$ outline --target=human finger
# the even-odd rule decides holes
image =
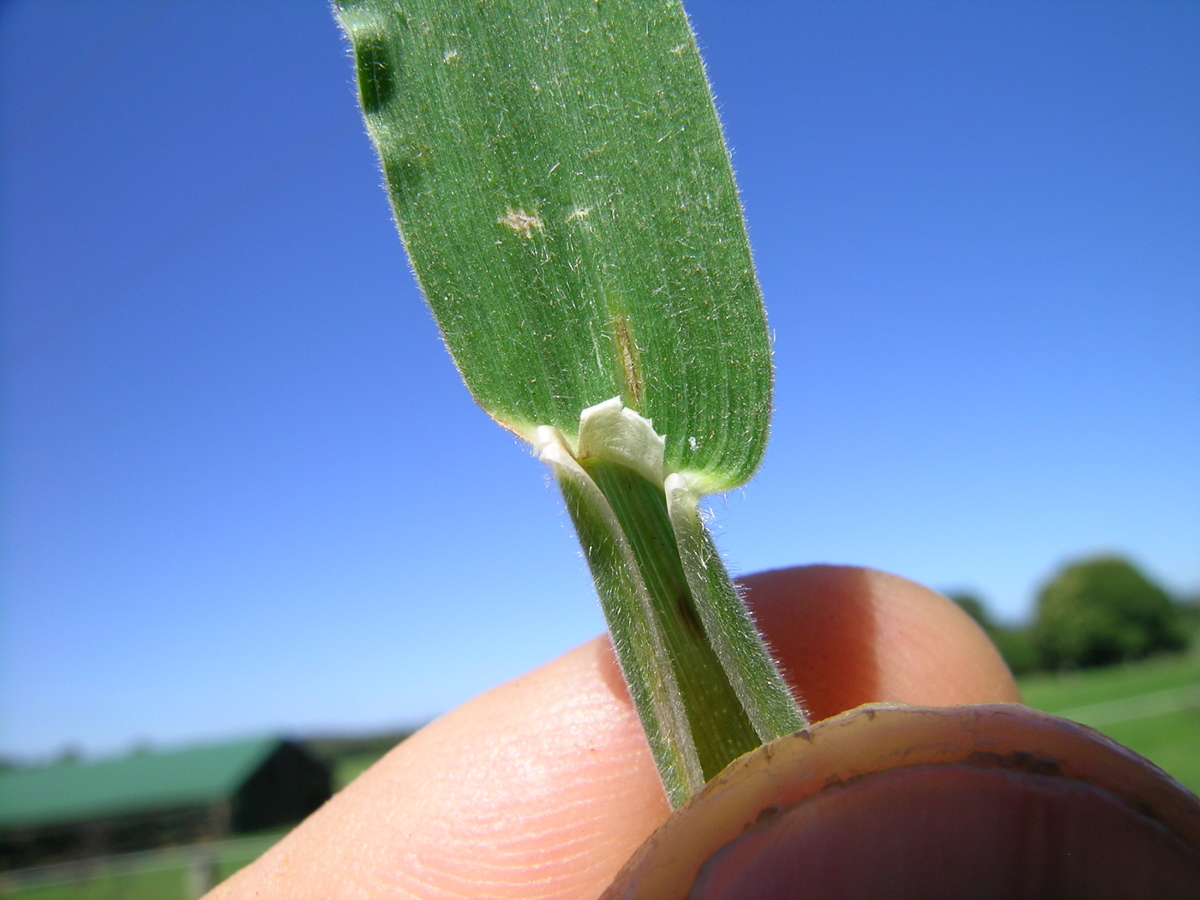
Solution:
[[[769,640],[790,682],[798,688],[812,719],[820,720],[868,702],[896,702],[936,706],[989,702],[1020,702],[1019,692],[1006,664],[982,629],[959,607],[940,594],[899,576],[861,567],[813,565],[757,573],[740,579],[757,623]]]
[[[363,898],[595,898],[637,847],[670,813],[648,750],[606,638],[597,638],[523,677],[486,693],[440,719],[405,741],[259,860],[219,888],[214,897]],[[801,567],[747,577],[748,600],[788,675],[819,718],[872,699],[927,703],[1014,699],[1016,690],[986,637],[948,601],[905,579],[847,567]],[[935,652],[940,641],[962,645],[955,651]],[[951,672],[954,688],[945,686],[947,672],[961,662],[965,671]]]

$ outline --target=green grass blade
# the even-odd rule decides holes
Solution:
[[[741,705],[762,743],[806,727],[806,718],[759,634],[739,593],[731,581],[718,552],[699,514],[696,495],[680,475],[671,475],[665,483],[666,502],[682,565],[696,609],[708,639]]]
[[[742,484],[758,466],[768,435],[772,371],[765,319],[728,157],[693,37],[678,0],[542,0],[538,5],[507,0],[361,0],[339,4],[338,15],[354,47],[359,92],[369,132],[378,149],[394,214],[420,284],[460,372],[478,402],[497,420],[532,442],[554,469],[594,578],[619,660],[671,802],[678,805],[736,757],[804,722],[726,572],[695,509],[698,495]]]
[[[727,675],[721,661],[707,637],[679,556],[662,488],[619,464],[597,461],[585,467],[610,505],[628,542],[651,599],[655,625],[662,634],[667,658],[673,667],[705,780],[715,776],[733,759],[762,743]]]
[[[766,445],[770,407],[770,356],[765,321],[730,165],[692,34],[679,2],[632,0],[456,3],[442,0],[343,3],[338,14],[354,46],[360,94],[369,131],[380,153],[396,220],[424,292],[465,381],[479,403],[500,422],[531,440],[537,425],[552,425],[571,438],[582,410],[615,396],[647,417],[665,437],[668,469],[693,473],[706,492],[736,486],[753,474]]]
[[[541,454],[553,467],[595,582],[610,634],[611,640],[669,800],[677,806],[701,788],[706,780],[689,724],[684,700],[655,606],[629,542],[609,502],[592,479],[569,454],[552,451]]]
[[[584,412],[575,449],[553,427],[540,428],[536,440],[541,457],[555,469],[599,593],[616,652],[671,802],[677,806],[732,761],[763,742],[804,727],[805,720],[734,588],[697,511],[697,495],[679,473],[663,478],[663,442],[650,423],[614,399]]]

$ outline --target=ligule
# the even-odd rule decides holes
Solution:
[[[650,423],[615,399],[585,410],[574,449],[554,428],[540,430],[540,457],[553,466],[594,579],[619,662],[631,692],[671,804],[681,804],[732,761],[766,741],[804,727],[804,719],[734,587],[699,516],[696,495],[682,474],[662,475],[662,440]]]

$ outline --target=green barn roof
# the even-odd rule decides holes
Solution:
[[[41,768],[0,772],[0,828],[20,828],[99,819],[117,815],[206,804],[233,797],[241,786],[284,741],[276,736],[219,745],[201,746],[173,751],[139,753],[117,759],[80,763],[62,763]]]

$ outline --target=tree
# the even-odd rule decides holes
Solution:
[[[1187,636],[1179,609],[1166,592],[1126,560],[1115,556],[1102,556],[1069,564],[1040,591],[1032,636],[1035,650],[1043,667],[1054,669],[1096,666],[1139,658],[1157,652],[1182,649],[1187,645]]]
[[[1200,594],[1182,598],[1179,602],[1178,607],[1184,627],[1192,640],[1200,637]]]

